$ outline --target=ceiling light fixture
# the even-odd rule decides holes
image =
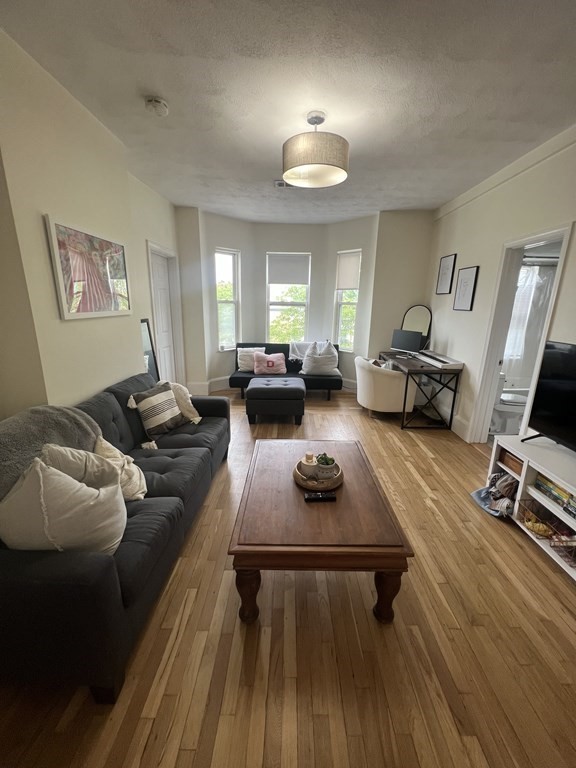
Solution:
[[[349,145],[347,140],[340,136],[335,134],[317,130],[318,125],[322,125],[326,117],[325,113],[318,111],[312,111],[307,116],[307,122],[314,127],[314,132],[309,132],[298,134],[288,139],[283,146],[283,179],[288,183],[295,186],[306,188],[323,188],[337,185],[345,181],[348,175]]]

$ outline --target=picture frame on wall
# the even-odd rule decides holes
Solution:
[[[142,348],[143,348],[145,372],[150,373],[157,382],[159,379],[159,374],[149,320],[145,318],[140,320],[141,326]]]
[[[479,269],[478,265],[459,269],[455,293],[453,309],[460,311],[471,311],[473,306]]]
[[[453,279],[457,254],[456,253],[441,257],[440,261],[437,280],[436,293],[437,295],[446,294],[450,294],[452,290]]]
[[[67,320],[126,315],[132,314],[126,260],[124,246],[54,221],[46,214],[44,218],[49,244],[53,270],[61,318]]]

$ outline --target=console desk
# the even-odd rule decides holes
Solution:
[[[378,359],[390,362],[395,370],[401,371],[406,377],[404,393],[401,428],[405,429],[409,428],[432,429],[436,428],[451,429],[459,380],[462,369],[452,370],[447,370],[422,361],[415,356],[409,356],[400,352],[392,351],[381,351]],[[417,407],[410,413],[406,413],[406,407],[408,388],[410,380],[414,382],[418,391],[425,397],[425,402]],[[441,392],[451,392],[450,413],[448,420],[446,420],[434,402]],[[420,411],[427,407],[431,409],[435,415],[431,417],[432,423],[414,423],[418,420],[422,421]],[[425,377],[437,385],[436,389],[430,394],[422,387],[422,381]]]

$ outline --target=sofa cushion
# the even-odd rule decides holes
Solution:
[[[237,367],[239,371],[250,372],[254,370],[254,353],[256,352],[265,353],[265,345],[260,347],[255,347],[237,348]]]
[[[120,544],[114,556],[120,584],[123,604],[128,607],[137,601],[147,584],[148,578],[174,535],[183,539],[182,522],[183,504],[180,499],[166,497],[130,502],[126,505],[128,517],[125,531]]]
[[[75,406],[91,417],[100,428],[103,438],[125,454],[129,453],[136,445],[136,440],[128,421],[117,399],[111,392],[103,391]],[[139,415],[135,414],[138,424],[139,430],[143,429]]]
[[[46,464],[37,457],[0,504],[0,537],[9,548],[31,550],[74,550],[113,553],[121,540],[126,523],[126,508],[119,482],[119,470],[109,462],[87,479],[94,487],[78,481],[61,471]]]
[[[143,449],[135,449],[131,454],[138,465],[144,473],[148,490],[147,497],[153,497],[174,496],[180,498],[186,504],[202,481],[204,474],[211,476],[210,450],[203,448],[187,449],[170,448],[157,450]]]
[[[285,357],[283,353],[277,353],[268,355],[264,353],[256,352],[254,354],[254,373],[258,375],[286,374],[286,368]]]
[[[148,437],[152,440],[159,436],[168,432],[177,427],[181,426],[189,421],[182,413],[178,407],[174,394],[169,382],[164,382],[156,385],[150,389],[143,392],[135,392],[127,401],[128,408],[136,407],[141,417],[144,429]]]
[[[150,389],[158,382],[148,373],[143,373],[132,376],[106,388],[106,392],[111,393],[116,399],[126,419],[133,437],[134,444],[131,448],[144,442],[148,441],[140,416],[137,410],[132,410],[127,407],[127,402],[130,396],[135,392],[141,392]],[[103,436],[126,453],[131,449],[125,450],[105,435]]]

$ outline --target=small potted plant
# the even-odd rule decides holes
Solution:
[[[329,456],[325,453],[321,453],[316,456],[317,465],[316,468],[316,474],[319,480],[324,480],[333,478],[336,474],[337,468],[334,458]]]

